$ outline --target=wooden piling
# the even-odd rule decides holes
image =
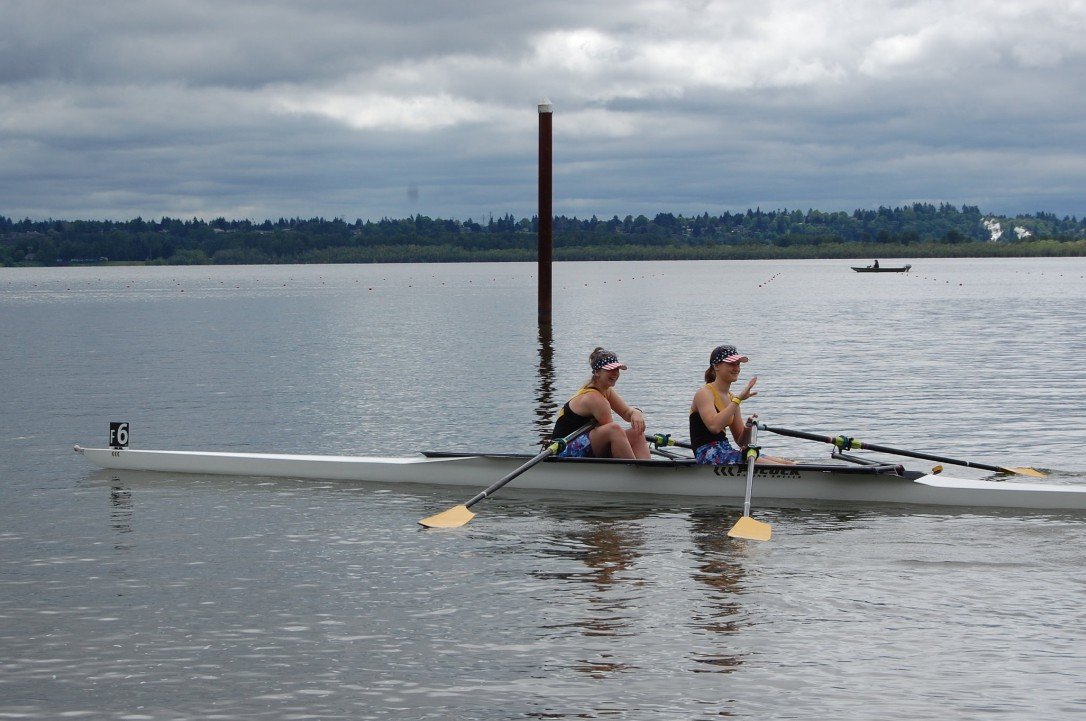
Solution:
[[[552,107],[548,99],[544,99],[538,104],[539,124],[539,144],[538,221],[538,321],[541,326],[550,326],[552,318],[552,259],[553,249],[552,226],[553,217],[552,198]]]

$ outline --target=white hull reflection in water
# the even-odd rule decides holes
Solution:
[[[535,326],[534,265],[0,269],[0,459],[0,717],[30,719],[664,719],[774,718],[1077,719],[1086,709],[1081,682],[1086,663],[1081,574],[1086,557],[1086,524],[1078,512],[878,505],[829,508],[814,502],[783,508],[761,503],[755,482],[751,513],[774,528],[769,544],[728,539],[739,508],[709,498],[628,496],[521,488],[515,481],[478,507],[481,516],[462,529],[422,531],[415,522],[498,479],[464,487],[95,470],[70,450],[73,442],[103,446],[107,421],[131,421],[133,447],[295,450],[333,456],[404,456],[423,448],[532,453],[554,410],[587,378],[587,354],[596,345],[613,346],[630,366],[619,381],[623,396],[646,410],[651,430],[680,435],[709,350],[721,342],[738,343],[759,380],[751,410],[794,428],[860,434],[892,445],[1007,466],[1031,465],[1050,472],[1045,484],[1086,482],[1086,379],[1082,370],[1086,262],[1079,260],[930,260],[909,274],[855,274],[859,261],[557,264],[554,337],[540,336]],[[723,278],[729,281],[729,312],[742,321],[709,330],[697,323]],[[794,439],[762,437],[766,452],[805,460],[825,460],[826,448]],[[662,311],[630,317],[622,310],[634,303]],[[584,323],[586,306],[603,315],[599,327]]]

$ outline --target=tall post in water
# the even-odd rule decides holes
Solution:
[[[552,107],[548,99],[544,99],[538,104],[539,124],[539,138],[538,229],[538,322],[541,327],[551,325],[552,269],[552,222],[553,218],[552,201]]]

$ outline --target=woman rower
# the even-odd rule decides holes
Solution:
[[[735,347],[730,345],[720,345],[712,351],[708,367],[704,374],[705,385],[695,393],[690,410],[689,420],[691,444],[694,450],[696,460],[699,464],[730,465],[746,462],[744,450],[748,441],[750,430],[743,420],[740,404],[758,393],[752,389],[757,381],[757,376],[752,377],[738,394],[731,393],[731,386],[738,380],[741,364],[749,361],[748,357],[739,353]],[[769,456],[759,455],[755,462],[759,464],[794,464],[791,460]],[[725,432],[730,429],[737,448],[732,446],[729,442]],[[757,416],[751,416],[751,422]]]
[[[597,346],[588,357],[592,376],[563,406],[557,417],[553,433],[555,439],[562,439],[593,419],[597,424],[595,428],[571,441],[557,456],[564,457],[628,458],[650,459],[650,452],[645,436],[645,420],[642,410],[629,405],[614,388],[622,371],[628,367],[619,361],[617,355]],[[615,422],[612,413],[629,422],[629,429],[624,429]]]

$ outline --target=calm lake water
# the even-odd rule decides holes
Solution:
[[[853,506],[753,508],[775,531],[770,543],[737,542],[724,535],[740,512],[706,500],[530,493],[511,485],[475,508],[479,516],[462,530],[423,531],[416,520],[465,500],[475,490],[145,474],[113,478],[70,451],[73,444],[105,445],[110,420],[132,423],[132,447],[400,455],[424,449],[535,451],[555,409],[588,377],[587,353],[602,344],[629,364],[618,389],[647,413],[650,429],[686,436],[686,410],[714,345],[732,341],[752,359],[743,372],[760,376],[751,410],[777,425],[996,464],[1044,467],[1053,483],[1086,482],[1086,259],[917,260],[910,275],[852,273],[856,261],[786,261],[556,264],[553,334],[542,338],[536,325],[534,264],[137,268],[0,269],[0,719],[688,719],[743,718],[866,719],[1081,718],[1086,710],[1086,515]],[[764,434],[767,452],[814,460],[828,458],[828,446]]]

